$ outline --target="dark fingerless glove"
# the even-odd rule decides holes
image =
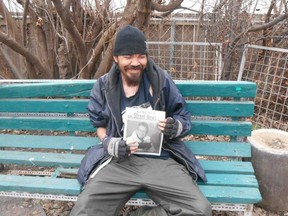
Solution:
[[[109,154],[118,158],[123,158],[127,157],[130,153],[129,147],[126,144],[126,140],[125,142],[122,138],[110,137],[112,138],[106,137],[108,138],[104,138],[102,142],[104,148],[108,153]]]
[[[169,139],[172,139],[180,135],[182,131],[182,127],[183,129],[181,122],[171,117],[168,117],[167,120],[166,125],[163,132],[165,136],[166,135]]]

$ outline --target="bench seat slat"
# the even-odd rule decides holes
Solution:
[[[207,173],[206,175],[208,180],[207,184],[210,185],[219,185],[219,186],[223,185],[245,187],[258,187],[258,183],[256,177],[253,175],[226,174],[219,174],[211,173]],[[198,184],[203,184],[202,182],[198,182]]]
[[[78,195],[80,192],[80,186],[76,179],[66,179],[62,178],[60,179],[48,177],[27,176],[5,175],[0,175],[0,191],[21,191],[33,193],[40,193],[57,194],[74,195]]]
[[[261,201],[261,195],[258,189],[257,188],[243,187],[235,187],[221,186],[199,185],[200,189],[210,202],[217,203],[229,203],[248,204],[252,204],[257,203]],[[138,199],[150,199],[144,191],[140,191],[133,196],[133,198]]]
[[[227,173],[244,174],[254,174],[254,170],[252,165],[251,162],[233,161],[225,161],[205,160],[199,160],[199,161],[206,173],[218,173],[223,174]]]
[[[237,142],[210,142],[190,141],[186,141],[185,143],[192,151],[195,155],[217,156],[238,157],[251,157],[251,147],[249,143]]]
[[[99,139],[95,137],[64,136],[55,136],[33,135],[22,135],[0,134],[0,147],[24,148],[47,149],[52,149],[75,150],[87,150],[89,147],[99,143]],[[192,150],[195,155],[215,156],[234,157],[251,157],[251,147],[249,143],[227,142],[213,142],[191,141],[186,141],[185,144]]]
[[[91,132],[95,131],[88,118],[52,117],[0,117],[0,129],[15,129],[19,130],[23,129],[32,130],[44,130],[67,131],[84,131]],[[220,135],[243,136],[247,136],[251,135],[251,127],[252,127],[250,122],[226,121],[218,121],[192,120],[192,127],[190,131],[191,134],[208,135],[208,134],[215,135]]]
[[[55,99],[51,100],[43,99],[2,99],[0,102],[0,112],[13,112],[36,113],[65,113],[69,110],[70,113],[87,113],[86,108],[88,104],[88,99]],[[254,109],[254,103],[250,101],[200,101],[187,101],[187,110],[191,112],[193,116],[218,116],[241,117],[249,117],[253,115]],[[213,109],[210,108],[213,107]]]
[[[64,179],[50,178],[22,176],[6,175],[0,175],[0,191],[23,191],[33,193],[63,194],[70,195],[78,195],[80,191],[80,186],[76,179]],[[254,203],[260,201],[260,197],[261,197],[257,188],[243,187],[236,187],[205,185],[199,185],[200,189],[211,202],[230,203],[240,203],[245,204]],[[133,198],[147,198],[147,194],[139,192]]]
[[[36,152],[14,151],[0,151],[0,163],[10,164],[29,165],[60,167],[79,167],[81,160],[85,155],[79,154],[67,154],[56,153]],[[250,162],[230,161],[223,161],[199,160],[204,169],[207,173],[228,174],[228,173],[241,174],[254,174],[253,168]]]
[[[0,163],[10,164],[14,164],[35,166],[39,166],[68,167],[79,167],[80,162],[84,155],[80,154],[54,153],[39,152],[35,152],[13,151],[0,151]]]

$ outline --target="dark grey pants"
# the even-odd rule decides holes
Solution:
[[[197,184],[193,181],[186,168],[172,159],[165,160],[145,157],[132,156],[122,161],[118,161],[114,159],[105,167],[92,179],[90,179],[83,192],[79,195],[78,200],[71,213],[70,216],[117,216],[131,196],[136,193],[139,189],[144,189],[152,200],[153,200],[165,210],[162,215],[192,216],[193,215],[212,216],[211,205],[201,192]],[[153,213],[144,215],[155,215]]]

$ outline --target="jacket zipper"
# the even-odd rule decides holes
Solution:
[[[156,110],[156,106],[159,102],[160,101],[160,97],[158,97],[154,105],[154,108],[152,109]]]
[[[112,111],[111,107],[107,98],[107,93],[105,90],[105,98],[107,102],[107,104],[111,112],[112,117],[113,117],[114,121],[116,124],[115,123],[117,130],[118,134],[121,135],[121,134],[118,127],[117,120]]]

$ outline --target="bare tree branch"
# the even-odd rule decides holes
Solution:
[[[101,62],[94,76],[95,79],[99,78],[100,76],[108,72],[113,62],[112,53],[113,44],[115,39],[115,33],[114,35],[111,40],[110,40],[107,48],[105,52]],[[136,17],[135,13],[137,6],[136,2],[134,1],[129,1],[131,2],[127,3],[125,8],[121,19],[118,24],[118,29],[121,28],[126,25],[131,24],[135,21]]]
[[[231,55],[232,51],[236,45],[239,40],[245,35],[250,32],[255,32],[267,29],[268,28],[270,28],[282,21],[288,18],[288,13],[287,13],[279,16],[273,20],[269,22],[262,25],[254,26],[251,27],[242,32],[236,36],[234,40],[230,43],[228,51],[226,55],[227,56]]]
[[[77,29],[75,24],[72,20],[72,18],[69,12],[63,5],[60,0],[51,0],[54,4],[56,10],[62,21],[65,28],[69,33],[73,42],[78,52],[78,56],[81,70],[83,68],[84,68],[87,63],[87,52],[86,47],[81,35]],[[90,74],[89,74],[87,69],[83,69],[82,71],[81,78],[87,79],[90,78]]]
[[[29,0],[26,0],[25,3],[23,13],[22,28],[22,38],[24,47],[26,47],[27,42],[26,39],[27,41],[26,37],[27,33],[26,30],[27,20],[28,8],[29,4]]]
[[[47,77],[49,73],[48,72],[43,66],[37,57],[35,56],[27,49],[18,44],[15,40],[12,39],[2,32],[0,32],[0,42],[4,43],[7,46],[11,48],[11,49],[25,57],[27,61],[34,65],[38,70],[38,74],[40,77],[47,78],[53,78],[51,77]]]
[[[215,13],[221,10],[224,5],[226,5],[228,0],[221,0],[217,6],[216,4],[213,10],[213,13]]]
[[[4,18],[6,22],[6,33],[13,36],[17,41],[22,41],[22,36],[21,32],[20,34],[18,33],[22,31],[21,30],[14,19],[12,17],[3,1],[0,1],[0,13]]]
[[[89,61],[89,65],[88,67],[91,74],[93,69],[94,68],[97,61],[101,55],[104,49],[105,43],[106,45],[108,41],[109,42],[115,33],[116,31],[116,24],[113,24],[112,26],[103,33],[98,43],[97,42],[97,46],[93,49],[93,53]]]
[[[161,4],[161,0],[160,3],[155,1],[151,1],[151,9],[154,10],[161,12],[173,11],[174,10],[181,6],[181,5],[183,1],[184,0],[172,0],[166,5]]]
[[[143,1],[138,1],[137,10],[137,18],[135,20],[134,25],[140,29],[145,31],[145,30],[149,23],[151,11],[151,0],[141,0]]]

